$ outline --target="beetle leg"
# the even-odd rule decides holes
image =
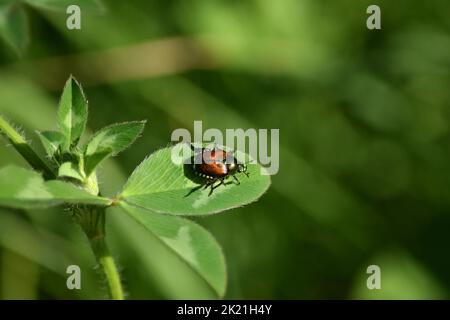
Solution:
[[[215,189],[221,185],[222,185],[226,186],[225,182],[225,178],[220,178],[219,181],[220,179],[220,183],[213,188]]]
[[[208,187],[212,187],[211,188],[210,192],[208,196],[210,196],[212,193],[214,183],[218,180],[216,179],[211,179],[213,180],[208,180],[204,186],[205,187],[202,189],[207,189]]]
[[[210,180],[206,181],[206,182],[203,189],[205,189],[213,184],[214,184],[215,180]]]
[[[208,197],[211,196],[215,188],[214,188],[213,184],[209,185],[211,186],[210,191],[208,195]]]
[[[187,197],[189,196],[196,191],[202,188],[202,185],[200,185],[198,186],[193,188],[183,197]]]
[[[223,184],[223,185],[227,185],[224,182],[224,178],[222,178],[218,180],[214,180],[214,181],[211,185],[211,189],[209,195],[207,196],[210,196],[216,188],[220,187],[219,186]],[[220,181],[220,183],[215,186],[214,187],[214,183],[217,181]]]
[[[235,181],[236,181],[239,186],[240,184],[240,182],[238,178],[234,175],[232,176]]]
[[[214,189],[215,189],[219,187],[222,183],[222,181],[219,181],[219,184],[214,185],[216,186],[212,185],[213,190]]]

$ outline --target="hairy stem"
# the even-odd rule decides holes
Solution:
[[[12,126],[0,115],[0,132],[4,134],[14,147],[22,156],[34,169],[43,173],[45,179],[50,179],[55,178],[55,174],[39,156],[35,152],[29,145],[21,134]]]
[[[92,249],[97,259],[97,260],[103,271],[107,280],[111,299],[116,300],[124,300],[124,295],[121,282],[119,273],[117,267],[111,254],[106,244],[104,236],[103,238],[91,239],[90,241]]]
[[[111,299],[116,300],[124,300],[124,295],[119,272],[112,256],[108,248],[105,238],[105,209],[100,207],[90,206],[83,207],[78,207],[73,210],[75,221],[80,225],[87,236],[96,259],[99,264],[107,282]]]

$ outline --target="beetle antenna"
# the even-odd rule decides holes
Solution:
[[[202,147],[197,147],[192,143],[190,143],[190,147],[193,152],[194,150],[194,153],[196,153],[202,150]]]

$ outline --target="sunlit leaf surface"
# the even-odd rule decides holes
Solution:
[[[76,144],[84,131],[86,125],[88,113],[86,98],[80,85],[73,77],[70,77],[66,83],[60,101],[58,113],[58,124],[61,131],[65,137],[64,145],[64,149],[67,150],[72,146]]]
[[[192,165],[184,163],[192,156],[187,154],[177,165],[171,159],[172,146],[157,151],[141,163],[132,174],[125,186],[120,196],[125,202],[158,212],[185,215],[199,215],[210,214],[245,205],[256,200],[266,191],[270,184],[270,176],[261,174],[262,167],[256,164],[248,164],[249,178],[242,173],[236,175],[240,181],[239,185],[230,178],[225,185],[221,185],[210,194],[210,188],[203,188],[206,179],[198,177],[194,171]]]
[[[130,146],[139,136],[142,132],[145,125],[145,121],[137,121],[133,122],[129,122],[111,125],[97,132],[87,145],[85,153],[85,173],[88,175],[94,170],[99,163],[109,156],[113,156],[121,152]]]

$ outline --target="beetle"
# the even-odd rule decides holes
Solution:
[[[199,176],[207,180],[203,188],[211,187],[209,197],[213,192],[213,191],[221,185],[226,186],[225,180],[232,177],[239,186],[240,182],[236,175],[238,173],[244,173],[248,178],[247,166],[239,162],[234,156],[234,152],[230,152],[216,147],[212,149],[206,148],[196,148],[191,143],[191,148],[194,152],[194,156],[193,171]],[[216,182],[220,182],[217,185]]]

